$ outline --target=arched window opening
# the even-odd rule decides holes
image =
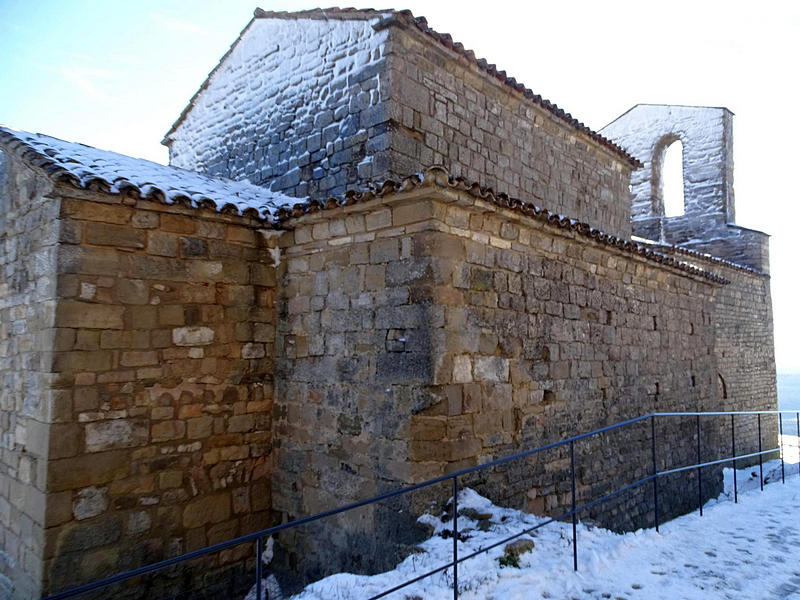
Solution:
[[[680,140],[675,140],[665,150],[662,171],[662,194],[664,210],[664,216],[669,217],[681,216],[685,214],[683,167],[683,148]]]

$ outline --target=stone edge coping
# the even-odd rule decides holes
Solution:
[[[405,27],[413,27],[438,43],[466,59],[485,73],[519,93],[525,98],[544,109],[624,159],[632,168],[641,168],[643,164],[619,145],[590,128],[554,103],[537,94],[493,64],[482,58],[476,58],[474,51],[466,48],[459,42],[455,42],[450,34],[438,32],[428,26],[425,16],[415,17],[410,10],[401,10],[389,9],[385,10],[331,7],[324,9],[318,8],[293,12],[285,11],[266,11],[260,8],[255,9],[253,17],[209,74],[163,138],[162,144],[166,144],[171,136],[182,123],[201,92],[207,88],[213,75],[230,54],[255,19],[315,19],[366,20],[376,18],[383,18],[374,27],[378,30],[394,25]]]
[[[141,188],[131,182],[117,184],[118,193],[134,198],[191,208],[209,209],[224,214],[239,215],[269,224],[279,230],[288,220],[308,214],[356,204],[362,204],[377,198],[383,198],[422,187],[434,187],[466,192],[473,197],[522,214],[559,229],[571,231],[604,245],[613,247],[721,284],[731,283],[726,278],[653,250],[645,244],[623,239],[603,232],[588,224],[537,206],[467,181],[463,178],[451,176],[442,166],[432,166],[424,172],[404,178],[400,183],[390,180],[374,185],[363,191],[350,190],[338,198],[332,197],[325,201],[308,201],[280,207],[275,211],[274,220],[263,218],[254,207],[240,211],[235,205],[227,203],[218,208],[218,204],[209,198],[194,202],[190,197],[176,194],[169,203],[163,191],[153,186],[143,196]],[[22,160],[42,170],[55,182],[68,184],[76,188],[108,194],[112,194],[111,183],[101,177],[87,178],[82,181],[48,156],[42,154],[9,131],[0,126],[0,145],[12,151]],[[705,255],[688,250],[675,248],[690,255],[708,259]],[[720,259],[715,259],[727,266],[739,266]]]
[[[292,208],[284,206],[276,211],[277,226],[282,226],[292,219],[306,215],[369,202],[378,198],[386,198],[425,187],[460,191],[499,207],[514,211],[557,229],[566,230],[591,239],[600,244],[612,247],[720,284],[729,284],[730,280],[713,272],[705,270],[652,249],[649,244],[631,241],[601,231],[588,224],[520,200],[468,181],[463,178],[451,176],[442,166],[432,166],[425,171],[405,178],[400,183],[389,180],[373,186],[370,190],[360,191],[350,190],[341,198],[330,198],[326,201],[312,201],[295,204]],[[687,254],[704,258],[709,258],[702,254],[687,250]],[[727,266],[739,267],[722,259],[714,259]],[[746,267],[739,268],[750,270]]]
[[[206,197],[195,199],[191,198],[188,193],[173,193],[167,198],[167,191],[153,184],[142,186],[127,179],[112,182],[101,176],[91,176],[81,179],[64,167],[59,162],[48,156],[15,135],[13,131],[0,126],[0,148],[9,151],[29,165],[39,168],[55,183],[66,183],[75,188],[110,194],[120,194],[135,199],[148,200],[167,205],[175,205],[190,208],[205,208],[219,213],[245,217],[274,225],[273,218],[262,216],[258,209],[251,207],[241,209],[233,203],[216,200]],[[175,168],[168,165],[158,165],[167,168]],[[212,180],[217,178],[203,176]]]
[[[640,243],[665,252],[672,252],[697,258],[711,263],[746,272],[753,274],[764,276],[768,275],[754,268],[736,263],[705,253],[685,247],[677,245],[666,244],[644,238],[639,238]],[[763,233],[756,230],[750,230],[759,233]]]

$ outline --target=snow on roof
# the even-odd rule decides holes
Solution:
[[[113,152],[40,134],[14,130],[0,126],[0,146],[47,172],[55,180],[65,181],[84,189],[97,186],[113,194],[134,193],[146,198],[158,199],[169,204],[180,203],[263,219],[274,223],[274,213],[282,207],[293,205],[305,199],[287,196],[247,182],[207,176],[199,173],[131,157]]]
[[[398,24],[415,28],[424,34],[426,38],[432,40],[465,58],[491,77],[519,93],[529,101],[539,106],[621,157],[635,168],[641,167],[642,163],[613,141],[593,130],[554,103],[537,94],[496,66],[485,59],[476,57],[475,53],[454,40],[450,34],[438,32],[430,27],[425,17],[415,17],[410,10],[381,9],[383,10],[332,7],[323,9],[319,8],[292,12],[286,11],[266,11],[260,8],[255,9],[254,15],[193,96],[162,140],[162,144],[168,145],[172,135],[184,121],[203,91],[207,89],[212,82],[213,77],[243,38],[255,21],[262,19],[320,19],[328,21],[333,20],[382,20],[379,25],[386,27]]]

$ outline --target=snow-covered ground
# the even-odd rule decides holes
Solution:
[[[780,460],[764,464],[765,491],[759,491],[759,467],[738,470],[739,504],[733,502],[733,470],[725,472],[726,492],[705,506],[703,518],[696,512],[661,525],[659,534],[651,529],[621,534],[579,523],[578,528],[578,572],[572,570],[571,524],[553,523],[519,539],[531,539],[536,547],[519,555],[519,568],[501,565],[505,545],[459,564],[459,597],[463,600],[506,600],[540,598],[587,600],[602,599],[682,600],[733,599],[800,599],[800,486],[797,451],[786,451],[786,484],[781,483]],[[358,600],[367,598],[449,562],[452,556],[452,537],[435,535],[452,528],[452,519],[441,520],[438,516],[424,515],[419,519],[433,526],[436,534],[420,546],[423,551],[406,558],[395,570],[374,576],[336,574],[311,585],[292,600]],[[459,510],[484,519],[484,531],[478,528],[478,521],[459,515],[459,531],[472,529],[458,545],[460,557],[540,523],[542,518],[496,506],[470,489],[459,494]],[[387,596],[401,600],[443,600],[452,598],[452,571],[448,569]],[[787,443],[798,444],[797,436],[785,436]]]

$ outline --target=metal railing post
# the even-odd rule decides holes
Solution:
[[[698,503],[700,516],[703,516],[702,487],[702,480],[701,473],[702,467],[698,466],[697,470],[698,492]],[[697,454],[697,462],[699,466],[701,463],[701,454],[700,419],[699,413],[696,417]]]
[[[574,447],[574,442],[570,441],[570,460],[571,482],[572,525],[573,547],[573,567],[574,571],[578,571],[577,556],[577,532],[576,491],[575,470]]]
[[[656,533],[659,531],[659,516],[658,493],[658,476],[656,450],[655,416],[651,416],[651,452],[652,456],[653,478],[654,515]]]
[[[457,549],[458,533],[457,521],[458,513],[458,485],[457,476],[453,476],[453,481],[453,563],[453,596],[454,600],[458,600],[458,547]]]
[[[736,458],[735,425],[735,415],[731,414],[731,433],[732,451],[731,455],[733,458],[733,469],[734,491],[734,497],[735,503],[738,503],[738,486],[737,481]]]
[[[262,588],[263,568],[262,564],[263,538],[258,537],[256,541],[256,600],[264,600],[262,596]]]
[[[781,463],[781,467],[782,483],[785,484],[785,458],[783,438],[783,433],[782,414],[780,413],[778,414],[779,420],[779,443]]]
[[[764,488],[763,467],[763,455],[761,454],[762,450],[761,419],[761,413],[758,413],[758,446],[759,458],[760,480],[760,488],[762,492]]]

